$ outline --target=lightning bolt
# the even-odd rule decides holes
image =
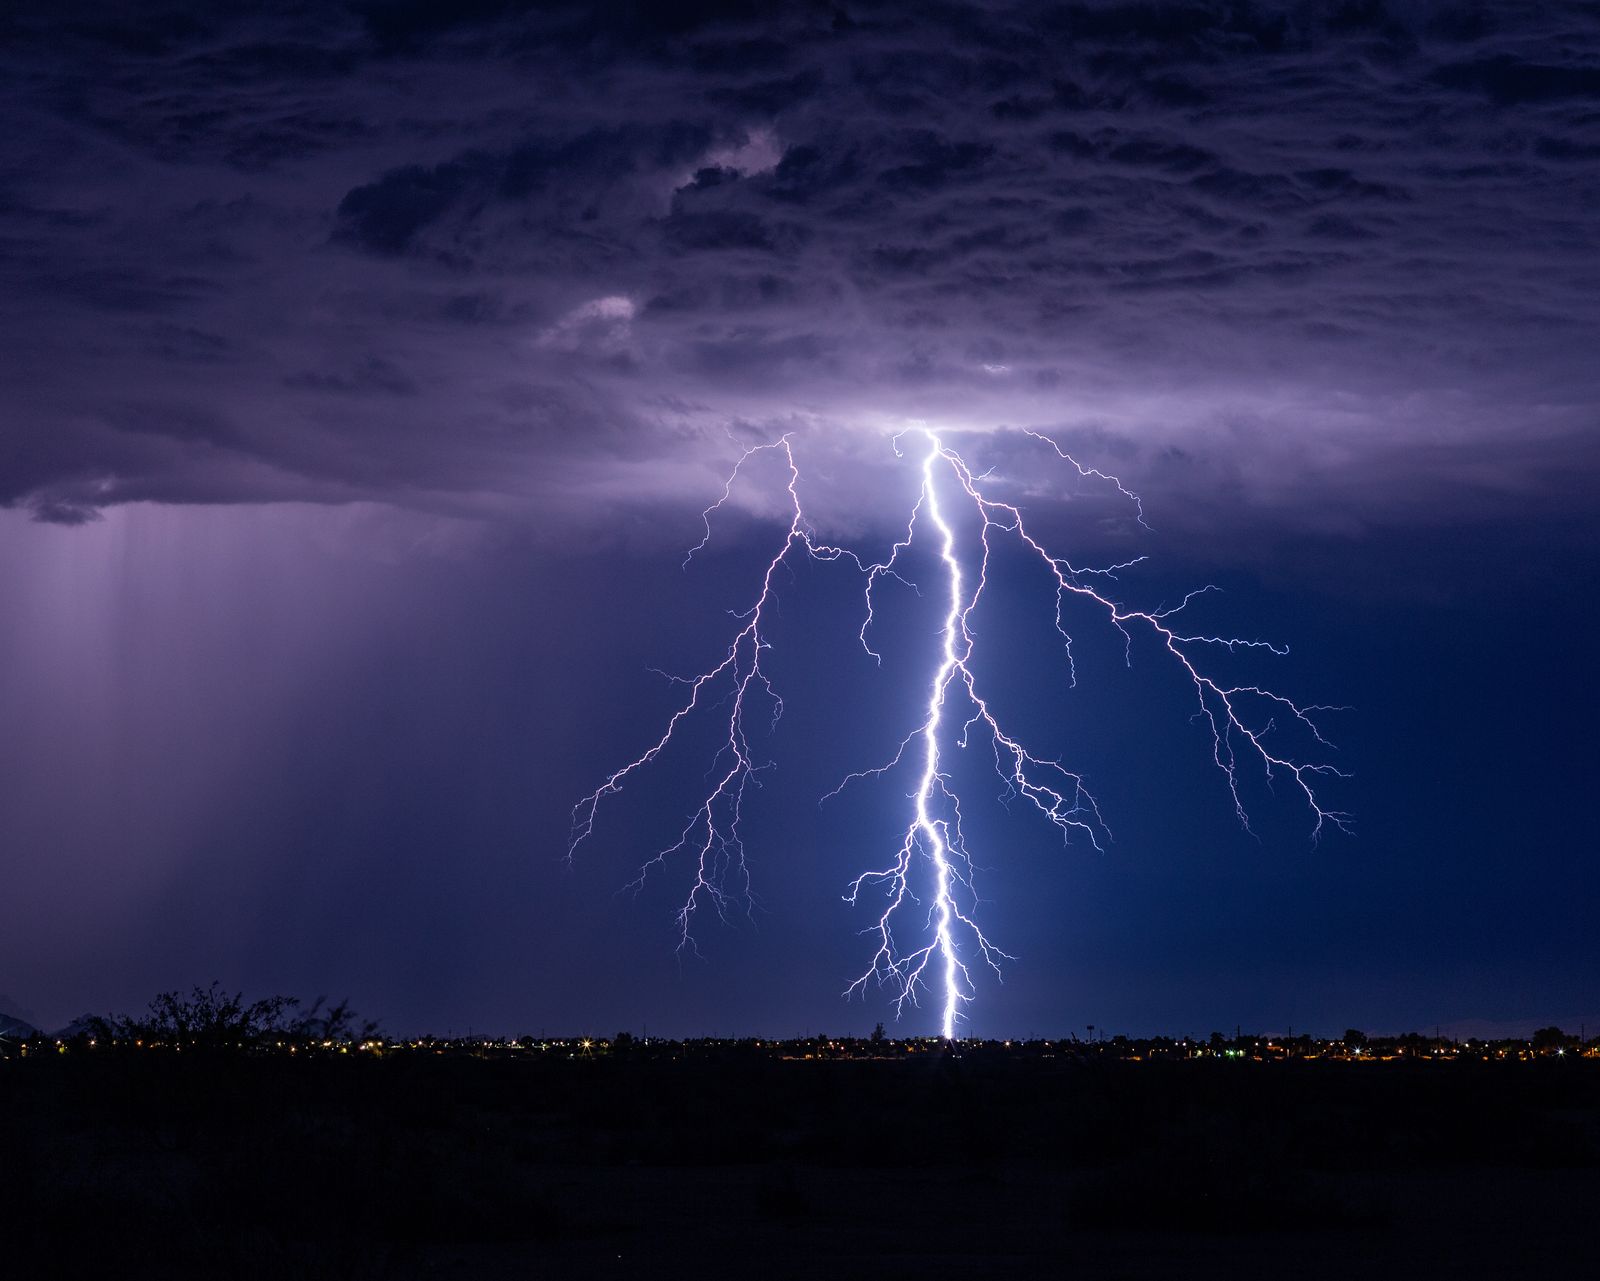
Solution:
[[[914,766],[913,812],[890,863],[853,879],[844,898],[854,906],[869,889],[881,894],[884,907],[870,933],[877,945],[867,968],[845,991],[850,996],[875,985],[890,987],[897,1015],[927,992],[939,996],[942,1036],[954,1038],[963,1007],[977,992],[971,964],[984,964],[998,974],[1007,955],[990,941],[975,919],[974,862],[966,844],[960,803],[943,755],[985,739],[1007,796],[1023,798],[1068,840],[1076,836],[1099,848],[1109,833],[1082,776],[1055,760],[1037,756],[1005,728],[980,689],[972,617],[985,591],[995,541],[1010,538],[1047,572],[1055,588],[1054,623],[1073,684],[1077,671],[1064,611],[1073,602],[1096,609],[1123,638],[1125,660],[1131,664],[1135,632],[1147,632],[1174,660],[1193,686],[1199,720],[1209,728],[1212,760],[1225,779],[1239,822],[1249,831],[1239,772],[1251,760],[1269,780],[1289,778],[1311,814],[1313,840],[1329,825],[1347,831],[1348,815],[1325,805],[1319,789],[1326,777],[1347,777],[1331,765],[1290,756],[1270,743],[1278,715],[1293,719],[1323,748],[1331,747],[1313,719],[1328,706],[1298,704],[1261,686],[1228,684],[1207,674],[1199,656],[1205,649],[1288,651],[1267,642],[1189,631],[1177,620],[1210,586],[1191,592],[1172,608],[1132,609],[1114,602],[1102,584],[1143,559],[1099,568],[1080,567],[1050,552],[1028,529],[1019,507],[988,495],[987,475],[979,475],[933,430],[919,426],[893,439],[897,457],[907,435],[921,439],[921,488],[902,535],[879,562],[820,540],[806,518],[800,495],[801,472],[791,437],[746,449],[703,516],[704,536],[685,558],[685,566],[711,541],[713,515],[729,502],[746,464],[759,455],[774,454],[786,468],[790,518],[784,539],[766,566],[754,605],[733,617],[740,625],[721,660],[694,678],[673,678],[686,692],[658,740],[574,806],[569,857],[593,834],[601,803],[662,754],[686,721],[700,713],[719,717],[723,731],[708,774],[709,790],[687,817],[677,839],[646,860],[632,884],[636,889],[665,862],[687,853],[694,865],[693,882],[677,916],[680,949],[693,946],[692,918],[707,903],[723,918],[737,901],[750,909],[751,879],[741,828],[747,791],[771,763],[755,757],[747,725],[762,710],[774,728],[784,705],[763,668],[766,620],[775,603],[777,573],[793,557],[847,565],[864,584],[864,617],[858,636],[865,652],[882,662],[871,642],[878,586],[890,578],[912,587],[900,563],[927,526],[947,591],[939,652],[921,719],[883,765],[848,775],[825,800],[852,783]],[[1132,503],[1143,525],[1141,501],[1114,476],[1082,465],[1046,435],[1027,432],[1085,478],[1107,482]],[[957,530],[946,515],[946,501],[964,505],[976,522],[974,569],[965,574]],[[902,921],[915,903],[924,907],[915,947],[901,947]]]

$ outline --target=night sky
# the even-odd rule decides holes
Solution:
[[[878,556],[903,529],[917,480],[890,442],[911,420],[938,428],[1062,552],[1087,565],[1148,556],[1111,594],[1150,608],[1211,582],[1198,624],[1291,647],[1218,662],[1326,713],[1353,835],[1322,834],[1290,790],[1242,772],[1255,834],[1242,831],[1183,682],[1160,654],[1086,628],[1070,687],[1037,568],[1000,554],[981,626],[996,700],[1037,747],[1087,775],[1115,839],[1098,853],[977,786],[970,819],[989,934],[1016,959],[982,985],[967,1030],[983,1035],[1259,1030],[1492,1030],[1600,1020],[1594,646],[1600,606],[1600,18],[1589,4],[585,4],[89,4],[13,5],[0,25],[0,1010],[50,1026],[194,983],[348,998],[393,1031],[765,1034],[865,1031],[893,1015],[886,993],[841,999],[872,950],[844,888],[893,844],[905,805],[904,779],[817,800],[846,773],[879,764],[913,723],[938,635],[927,597],[886,591],[881,668],[859,648],[860,588],[841,567],[801,563],[779,578],[770,673],[787,703],[747,816],[754,911],[696,922],[699,956],[675,952],[682,863],[627,892],[640,861],[677,833],[709,763],[703,735],[613,799],[569,866],[571,806],[659,735],[681,676],[716,662],[782,534],[782,477],[755,466],[687,570],[681,562],[741,450],[791,432],[820,534]],[[1139,491],[1147,518],[1041,453],[1026,427]],[[931,1007],[898,1026],[933,1031]]]

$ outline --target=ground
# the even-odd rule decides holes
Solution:
[[[429,1054],[270,1056],[145,1053],[45,1055],[0,1063],[0,1109],[8,1150],[0,1185],[12,1261],[47,1271],[83,1255],[127,1276],[466,1277],[581,1276],[999,1276],[1050,1269],[1113,1278],[1236,1276],[1269,1265],[1302,1277],[1348,1277],[1379,1265],[1435,1276],[1456,1269],[1520,1276],[1592,1260],[1600,1185],[1600,1062],[1453,1063],[1121,1062],[928,1055],[917,1061],[799,1061],[736,1055],[688,1062],[636,1054],[486,1058]]]

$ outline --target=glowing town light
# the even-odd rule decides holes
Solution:
[[[854,905],[868,888],[883,894],[886,905],[871,931],[878,943],[867,970],[845,990],[851,995],[875,984],[892,989],[897,1016],[924,991],[938,994],[943,1037],[954,1038],[961,1008],[976,992],[968,960],[980,960],[997,972],[1005,955],[988,940],[974,918],[973,861],[965,845],[960,802],[942,765],[943,752],[986,737],[1008,795],[1023,797],[1067,838],[1077,835],[1099,848],[1106,826],[1082,778],[1058,762],[1036,756],[1004,728],[981,691],[970,619],[984,592],[994,541],[1011,538],[1046,569],[1056,585],[1054,622],[1074,684],[1076,669],[1064,612],[1070,600],[1097,609],[1122,636],[1130,664],[1135,628],[1151,635],[1181,667],[1194,688],[1198,719],[1210,729],[1213,762],[1224,775],[1240,823],[1249,826],[1238,784],[1241,751],[1272,778],[1291,778],[1313,818],[1313,838],[1328,824],[1344,829],[1347,816],[1324,805],[1315,788],[1321,777],[1344,775],[1330,765],[1294,759],[1267,743],[1277,715],[1295,720],[1317,744],[1327,747],[1310,714],[1327,708],[1300,705],[1257,685],[1225,685],[1205,674],[1195,656],[1208,647],[1287,652],[1268,643],[1178,630],[1173,620],[1209,587],[1190,593],[1170,609],[1134,610],[1115,603],[1100,585],[1137,562],[1087,569],[1053,555],[1027,531],[1020,508],[987,495],[987,482],[933,431],[920,426],[908,432],[924,441],[920,492],[901,537],[881,562],[818,540],[806,519],[799,493],[801,473],[790,436],[745,450],[703,518],[705,534],[684,563],[710,542],[712,514],[728,502],[746,462],[759,453],[779,454],[786,467],[790,517],[782,543],[768,563],[754,605],[736,616],[740,626],[721,661],[696,677],[680,680],[687,693],[656,742],[575,806],[570,854],[593,833],[601,802],[665,750],[685,720],[699,713],[718,717],[726,733],[711,761],[710,786],[674,842],[644,862],[634,886],[673,856],[687,853],[695,863],[694,881],[677,915],[680,948],[692,945],[691,918],[704,902],[724,917],[735,896],[749,904],[750,876],[741,829],[744,799],[757,771],[767,766],[753,756],[746,720],[759,707],[775,726],[784,704],[762,668],[767,616],[775,602],[777,571],[794,555],[847,564],[863,581],[865,611],[858,638],[870,656],[876,587],[887,577],[905,583],[899,562],[918,536],[919,521],[930,525],[948,593],[939,652],[922,717],[886,764],[848,775],[832,795],[853,781],[883,776],[911,760],[920,760],[912,814],[890,865],[858,875],[844,897]],[[945,515],[941,485],[969,508],[979,525],[966,572],[956,531]],[[919,878],[932,882],[918,947],[901,947],[907,904],[921,902],[912,887]],[[1084,478],[1104,480],[1131,502],[1144,523],[1139,499],[1111,475],[1081,465],[1046,436],[1028,432]]]

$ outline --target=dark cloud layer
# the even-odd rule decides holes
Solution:
[[[979,429],[1026,423],[1105,443],[1136,482],[1159,486],[1175,450],[1196,461],[1186,483],[1250,470],[1241,497],[1273,509],[1335,510],[1409,456],[1418,474],[1375,491],[1397,519],[1486,496],[1451,460],[1502,451],[1501,486],[1539,486],[1558,474],[1567,502],[1593,479],[1597,382],[1600,29],[1587,5],[798,5],[429,5],[191,8],[74,5],[13,16],[5,53],[0,230],[7,430],[0,451],[0,500],[71,522],[114,502],[374,499],[450,511],[534,512],[556,501],[698,496],[729,426],[808,425],[839,451],[908,416]],[[1277,465],[1237,461],[1230,451],[1260,436]],[[628,462],[668,456],[653,487]]]

